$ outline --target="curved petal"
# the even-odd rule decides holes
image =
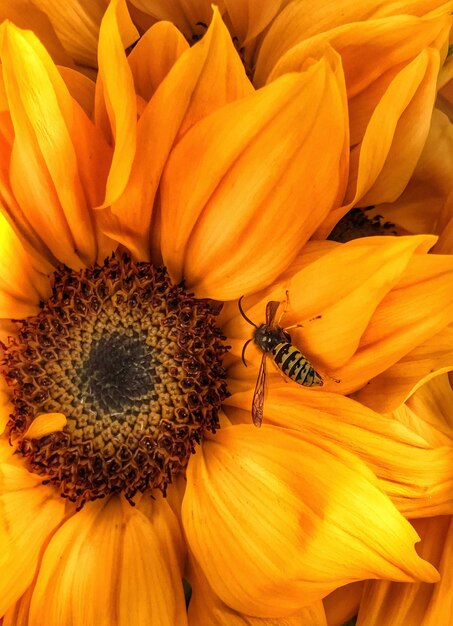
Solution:
[[[381,97],[375,102],[374,109],[362,136],[352,149],[349,183],[344,205],[331,213],[317,232],[317,236],[322,237],[328,235],[340,218],[354,205],[364,206],[394,200],[401,194],[407,184],[420,156],[428,134],[432,110],[436,92],[436,80],[439,67],[439,52],[434,49],[428,49],[423,51],[411,62],[401,70],[385,89]],[[413,127],[417,128],[417,133],[413,132]],[[358,112],[361,107],[358,101]]]
[[[415,521],[414,525],[422,540],[420,550],[422,557],[430,561],[438,568],[441,575],[440,581],[434,585],[420,584],[409,584],[397,585],[384,581],[371,581],[366,584],[360,605],[359,615],[357,624],[361,626],[374,626],[382,623],[392,624],[392,626],[437,626],[441,624],[449,624],[451,620],[451,607],[453,603],[453,582],[452,578],[453,564],[453,518],[448,516]]]
[[[45,550],[32,598],[30,610],[29,626],[41,626],[44,618],[47,626],[61,626],[62,623],[83,626],[87,624],[114,623],[118,626],[160,624],[167,626],[186,623],[184,597],[181,582],[182,573],[178,555],[180,540],[178,524],[165,500],[135,508],[114,495],[106,501],[90,503],[63,524],[54,535]]]
[[[86,131],[90,123],[80,107],[72,100],[64,83],[48,54],[32,33],[20,30],[6,23],[2,51],[3,73],[15,135],[10,164],[11,187],[22,213],[15,215],[15,205],[5,207],[11,220],[18,223],[20,228],[42,236],[55,257],[70,266],[79,268],[84,264],[91,264],[97,259],[98,245],[92,208],[88,202],[86,184],[87,163],[82,163],[84,157],[91,149],[92,140]],[[91,178],[99,177],[100,170],[90,174]],[[81,140],[89,142],[89,148]]]
[[[34,4],[40,7],[49,17],[60,39],[68,51],[78,64],[96,68],[96,55],[99,37],[100,24],[108,3],[104,0],[73,0],[63,3],[52,0],[33,0]],[[134,36],[124,25],[124,33],[130,36],[125,38],[125,45],[129,46],[134,40]]]
[[[158,20],[167,20],[175,24],[179,30],[183,32],[189,41],[194,29],[197,24],[208,24],[212,13],[212,2],[209,0],[172,0],[172,2],[163,2],[160,0],[131,0],[132,4],[143,12],[152,16]],[[218,0],[216,4],[221,11],[223,7],[222,0]]]
[[[95,88],[95,83],[89,78],[83,74],[70,68],[60,66],[58,69],[73,99],[78,102],[85,112],[88,118],[92,118],[94,110]]]
[[[442,215],[441,211],[451,191],[451,182],[453,178],[453,125],[447,116],[438,109],[434,109],[429,134],[421,156],[419,160],[409,183],[399,198],[394,203],[382,203],[376,207],[376,213],[385,216],[386,219],[413,234],[430,232],[441,234],[448,220]],[[429,212],[425,209],[429,205]]]
[[[110,208],[100,210],[104,230],[126,246],[140,259],[147,260],[150,256],[150,236],[156,237],[155,232],[150,233],[153,216],[153,206],[162,171],[175,140],[199,119],[228,102],[241,98],[252,91],[252,87],[246,76],[239,58],[217,10],[214,10],[212,22],[206,34],[200,42],[182,54],[161,84],[141,116],[138,125],[137,149],[128,184],[120,199]]]
[[[378,478],[380,487],[405,516],[415,517],[438,514],[448,514],[453,512],[453,475],[451,470],[453,465],[453,447],[449,441],[428,443],[419,428],[414,433],[411,424],[401,423],[392,416],[383,416],[348,398],[325,392],[314,393],[304,388],[269,382],[267,389],[268,393],[264,407],[264,424],[276,426],[297,432],[299,437],[305,441],[315,443],[321,447],[327,442],[332,442],[359,457]],[[225,401],[228,416],[233,423],[251,422],[250,409],[252,402],[252,388],[247,391],[235,393]]]
[[[400,405],[417,389],[431,379],[443,372],[453,370],[453,324],[434,335],[400,358],[397,362],[375,377],[365,386],[354,394],[353,397],[378,412],[385,413],[394,410]]]
[[[370,28],[375,28],[375,23],[390,27],[416,22],[410,16],[431,16],[427,14],[446,16],[453,10],[453,3],[436,0],[420,2],[409,0],[402,2],[379,2],[368,0],[358,3],[354,0],[341,0],[335,4],[321,3],[317,0],[308,0],[304,2],[289,2],[276,18],[267,32],[259,53],[255,75],[255,84],[259,86],[268,81],[272,70],[285,55],[289,51],[302,42],[313,40],[319,42],[324,41],[344,32],[349,32],[349,42],[353,41],[356,36]],[[374,73],[370,70],[374,63],[381,64],[385,58],[382,53],[372,52],[366,55],[367,63],[356,64],[356,69],[365,68],[371,78]],[[369,45],[381,47],[386,38],[381,35],[376,37],[368,36],[363,39],[370,39]],[[398,48],[402,39],[400,34],[392,51],[393,55],[399,54]],[[398,16],[397,20],[390,16]],[[346,49],[346,54],[351,51]]]
[[[212,440],[205,440],[199,452],[191,458],[187,472],[187,486],[182,509],[183,524],[190,547],[215,593],[228,605],[238,611],[264,617],[280,616],[315,602],[337,587],[353,580],[376,577],[400,580],[437,580],[436,572],[429,564],[420,560],[412,546],[418,538],[411,527],[377,488],[373,474],[355,457],[326,442],[321,447],[304,441],[287,431],[269,426],[258,430],[252,426],[239,425],[220,430]]]
[[[74,67],[74,61],[65,49],[56,34],[48,14],[46,10],[43,11],[34,6],[38,3],[31,0],[11,0],[0,4],[0,23],[6,20],[10,20],[20,28],[32,30],[43,44],[56,64],[62,65],[70,67]]]
[[[41,552],[46,542],[63,518],[65,505],[63,500],[52,487],[42,486],[42,477],[30,473],[23,468],[4,463],[0,463],[0,565],[1,571],[8,574],[0,576],[0,615],[4,615],[8,608],[21,597],[32,582]]]
[[[453,322],[453,258],[449,255],[433,255],[415,254],[410,260],[407,267],[398,284],[380,303],[360,341],[359,348],[343,369],[336,370],[334,374],[345,382],[340,386],[345,393],[357,390],[371,379],[393,365],[417,347],[431,339],[439,349],[439,343],[433,338]],[[442,359],[447,363],[451,363],[449,356],[444,355],[444,348],[440,347],[441,352],[435,357],[431,354],[431,360],[442,366]],[[416,366],[415,372],[423,380],[429,376],[423,364]],[[406,393],[412,388],[413,379],[407,378]],[[387,393],[392,394],[392,381],[388,381]],[[413,356],[415,361],[424,353],[421,347],[419,353]],[[401,393],[401,386],[394,389],[396,394]]]
[[[263,322],[266,303],[270,300],[285,301],[285,292],[288,292],[288,307],[280,322],[287,328],[303,323],[303,327],[291,330],[292,342],[310,358],[315,357],[323,368],[335,371],[348,364],[362,344],[362,336],[370,324],[383,300],[398,287],[414,255],[425,252],[435,241],[434,237],[426,235],[415,237],[370,237],[358,239],[326,248],[321,244],[322,255],[311,263],[303,261],[303,266],[292,275],[285,275],[272,289],[253,297],[254,306],[249,308],[247,299],[243,304],[246,314],[258,323]],[[250,326],[237,315],[235,331],[240,320],[241,335],[243,339],[250,335]],[[336,391],[343,390],[347,373],[341,373],[342,384],[332,386]],[[306,260],[310,261],[311,251],[317,247],[317,243],[312,243]],[[229,334],[230,329],[228,325],[222,329]]]
[[[103,206],[110,204],[122,193],[129,177],[136,148],[136,134],[137,112],[133,78],[125,53],[126,38],[120,29],[120,24],[126,22],[136,40],[139,36],[129,17],[125,0],[112,0],[108,7],[102,22],[99,35],[99,72],[98,91],[96,100],[97,116],[101,115],[99,108],[101,104],[105,106],[109,121],[114,143],[113,156],[107,181]]]
[[[226,605],[212,590],[200,567],[193,561],[188,574],[192,590],[188,613],[189,626],[309,626],[328,626],[322,602],[318,602],[308,607],[304,608],[292,615],[283,617],[269,618],[256,617],[239,613]]]
[[[245,293],[255,291],[267,284],[286,268],[335,202],[345,183],[343,168],[346,115],[340,78],[327,60],[322,59],[304,72],[283,77],[247,98],[224,107],[196,125],[182,138],[171,155],[162,182],[162,255],[175,282],[185,278],[187,286],[200,296],[224,300],[235,299]]]
[[[168,22],[159,22],[146,31],[128,57],[128,61],[131,69],[137,94],[148,101],[181,55],[189,48],[188,43],[174,25]]]

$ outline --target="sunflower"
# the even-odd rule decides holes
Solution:
[[[123,46],[134,31],[123,2],[111,2],[100,26],[97,86],[73,70],[57,67],[37,37],[6,22],[2,27],[0,290],[2,354],[0,476],[0,537],[2,548],[1,612],[5,625],[235,623],[319,623],[324,619],[323,596],[349,582],[370,579],[435,582],[439,577],[434,567],[415,553],[418,535],[404,517],[430,507],[446,511],[450,505],[435,476],[419,474],[429,465],[445,476],[453,458],[450,446],[431,445],[405,425],[381,418],[372,408],[397,405],[419,382],[452,365],[442,346],[453,320],[453,258],[427,254],[437,239],[430,235],[366,238],[346,243],[309,239],[340,207],[349,184],[347,93],[339,57],[328,50],[255,91],[217,10],[203,38],[191,48],[169,23],[153,25],[127,58]],[[323,387],[306,389],[269,371],[262,429],[251,425],[251,410],[261,354],[251,345],[246,369],[240,355],[252,329],[237,307],[240,297],[245,316],[260,325],[269,301],[282,303],[283,325],[293,327],[291,339],[323,379]],[[181,580],[185,575],[194,589],[188,617]],[[429,360],[415,357],[422,350],[431,350]]]

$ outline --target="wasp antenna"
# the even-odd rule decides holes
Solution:
[[[244,312],[243,308],[241,303],[244,297],[245,296],[241,296],[238,301],[238,306],[241,316],[251,325],[255,328],[258,328],[258,326],[248,318]]]
[[[250,338],[250,339],[246,341],[244,345],[242,350],[241,359],[245,367],[247,367],[247,364],[245,360],[245,351],[248,345],[253,339],[254,338]]]

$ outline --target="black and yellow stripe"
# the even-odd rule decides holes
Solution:
[[[283,372],[287,376],[292,380],[304,386],[313,386],[322,384],[322,380],[319,375],[306,358],[298,349],[288,342],[279,342],[272,348],[271,352],[273,359],[276,364]]]

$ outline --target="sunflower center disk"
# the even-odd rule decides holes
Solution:
[[[30,469],[59,487],[61,495],[82,506],[86,501],[104,497],[112,492],[122,492],[130,501],[139,490],[158,489],[164,493],[172,478],[183,470],[206,430],[213,432],[219,427],[218,410],[228,394],[221,360],[227,348],[222,343],[223,337],[216,325],[214,308],[209,301],[195,299],[180,286],[172,285],[165,269],[146,263],[135,263],[125,256],[108,259],[103,266],[78,272],[65,268],[56,272],[51,296],[38,315],[24,320],[15,339],[6,346],[3,373],[12,390],[15,412],[8,425],[9,434],[21,454],[27,458]],[[64,429],[36,439],[23,438],[36,415],[62,412],[68,420]]]

